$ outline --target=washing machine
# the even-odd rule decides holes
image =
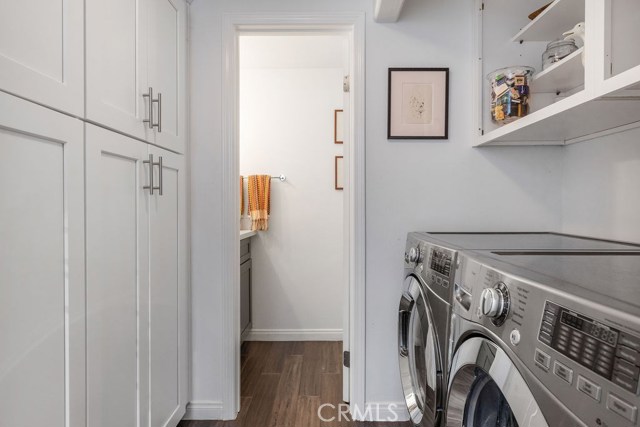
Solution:
[[[464,251],[458,254],[460,265],[453,287],[451,334],[454,349],[448,380],[446,405],[443,423],[448,427],[535,427],[638,427],[638,380],[640,372],[640,251],[496,251]]]
[[[441,427],[447,391],[448,375],[451,363],[453,341],[450,333],[452,304],[455,291],[460,292],[453,285],[457,269],[466,262],[464,257],[459,259],[458,254],[461,250],[545,251],[591,251],[595,250],[624,251],[640,250],[640,245],[547,232],[416,232],[408,234],[405,248],[403,293],[399,304],[398,337],[398,349],[401,379],[404,396],[411,420],[415,426]]]

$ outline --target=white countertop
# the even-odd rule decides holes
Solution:
[[[242,240],[256,235],[257,233],[257,231],[247,230],[240,230],[239,235],[239,239]]]

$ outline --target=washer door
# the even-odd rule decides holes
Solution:
[[[465,341],[456,352],[452,363],[446,414],[446,427],[549,427],[531,392],[522,376],[506,353],[490,340],[475,337]]]
[[[411,419],[415,425],[433,427],[438,425],[442,409],[442,397],[443,393],[441,367],[441,359],[434,328],[430,306],[420,283],[415,277],[410,276],[405,279],[405,290],[400,301],[399,310],[398,338],[400,371],[404,395]]]

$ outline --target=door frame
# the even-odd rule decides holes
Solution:
[[[365,85],[365,62],[364,57],[365,13],[226,13],[222,20],[223,52],[222,111],[222,188],[221,213],[222,269],[221,273],[223,318],[222,331],[223,419],[235,419],[240,408],[240,348],[239,241],[238,236],[239,198],[237,182],[239,173],[239,34],[251,31],[269,32],[308,31],[327,33],[333,32],[346,33],[350,41],[350,137],[350,142],[345,153],[345,212],[348,219],[344,235],[346,251],[345,262],[348,270],[350,362],[349,377],[351,405],[363,409],[365,402]]]

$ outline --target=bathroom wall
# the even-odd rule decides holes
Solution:
[[[220,246],[221,164],[222,70],[223,56],[220,24],[224,13],[267,11],[274,13],[313,12],[364,12],[366,17],[366,399],[368,403],[402,401],[396,348],[397,308],[402,289],[402,258],[407,231],[419,230],[556,230],[561,228],[563,147],[473,148],[473,32],[474,2],[467,0],[407,0],[399,23],[379,24],[372,20],[374,2],[370,0],[280,0],[276,2],[261,0],[194,0],[191,9],[191,122],[192,204],[193,380],[192,399],[215,412],[224,406],[221,356],[220,339],[221,309]],[[450,67],[450,104],[449,139],[445,141],[390,141],[386,139],[387,97],[387,73],[389,67]]]
[[[240,171],[242,175],[259,174],[286,175],[286,182],[272,180],[269,229],[252,238],[252,330],[248,339],[263,340],[340,340],[342,336],[342,303],[346,287],[343,272],[343,192],[334,189],[334,156],[343,154],[343,145],[334,144],[334,110],[343,106],[342,82],[347,45],[345,36],[241,36],[240,42]],[[250,228],[250,221],[245,217],[242,228]]]
[[[640,243],[640,128],[565,147],[563,160],[564,178],[562,212],[563,232]]]

